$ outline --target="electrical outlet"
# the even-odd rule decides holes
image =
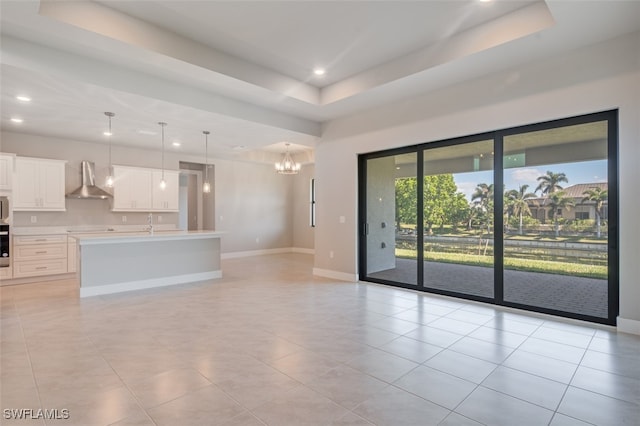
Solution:
[[[158,223],[162,222],[162,216],[160,215],[157,216],[157,221]]]
[[[127,221],[127,217],[126,215],[122,215],[121,219],[122,221],[122,223],[126,223]]]
[[[329,254],[329,256],[332,260],[334,257],[334,251],[330,251]]]
[[[30,217],[30,222],[33,223],[37,223],[37,216],[34,215]]]
[[[257,245],[258,243],[259,245],[260,240],[259,236],[258,238],[257,236],[255,240]]]

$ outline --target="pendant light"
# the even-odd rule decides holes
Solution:
[[[116,115],[112,112],[104,112],[104,115],[108,117],[108,131],[104,132],[105,135],[109,137],[109,144],[108,157],[109,169],[108,174],[105,181],[105,186],[111,189],[114,185],[114,180],[112,174],[112,125],[112,118]]]
[[[209,169],[208,160],[208,136],[210,132],[205,130],[203,133],[205,136],[205,180],[203,186],[203,193],[210,193],[211,189],[211,188],[208,177],[208,167]]]
[[[296,174],[300,171],[301,165],[293,160],[289,152],[289,148],[290,144],[286,142],[286,151],[281,161],[275,164],[276,171],[280,174],[285,174],[287,175]]]
[[[165,149],[164,136],[164,129],[167,124],[168,123],[162,122],[158,122],[158,123],[161,127],[162,149],[162,173],[161,180],[159,186],[162,191],[166,188],[166,183],[164,175],[164,153]]]

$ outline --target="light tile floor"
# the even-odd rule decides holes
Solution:
[[[296,254],[224,260],[224,279],[181,286],[81,299],[73,281],[59,281],[1,288],[1,425],[236,425],[496,425],[639,425],[640,413],[640,337],[616,333],[614,329],[373,284],[340,282],[311,276],[312,256]],[[69,420],[12,420],[5,409],[33,409],[31,417],[38,417],[37,409],[69,410]]]

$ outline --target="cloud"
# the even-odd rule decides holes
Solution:
[[[514,181],[518,182],[529,183],[536,182],[537,178],[545,174],[545,173],[537,169],[533,168],[526,168],[524,169],[516,169],[511,172],[511,177]]]
[[[462,192],[466,197],[469,201],[471,198],[471,196],[475,190],[478,184],[474,182],[456,182],[458,192]]]

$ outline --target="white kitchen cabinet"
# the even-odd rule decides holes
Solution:
[[[114,184],[114,194],[112,211],[177,212],[179,208],[179,171],[164,170],[164,176],[167,187],[163,190],[159,188],[162,177],[162,170],[155,169],[121,166],[113,166]]]
[[[69,273],[73,273],[77,272],[77,241],[75,238],[69,237],[67,247],[67,270]]]
[[[9,154],[0,153],[0,190],[7,191],[12,191],[12,177],[14,170],[14,165],[15,155]]]
[[[12,267],[10,266],[6,267],[1,267],[0,270],[0,281],[7,279],[11,279],[13,277],[12,272]],[[1,282],[0,285],[2,285]]]
[[[155,211],[179,211],[179,172],[175,171],[164,171],[164,177],[166,184],[164,191],[160,187],[160,183],[162,179],[162,171],[154,170],[152,173],[153,177],[152,181],[153,188],[152,186],[153,209]]]
[[[113,166],[114,186],[114,194],[112,211],[150,211],[152,208],[152,194],[151,190],[152,182],[152,175],[150,169],[121,166]]]
[[[13,278],[23,278],[67,273],[67,253],[68,249],[67,245],[67,235],[31,235],[29,236],[15,236],[13,240],[13,254],[12,259],[13,265]]]
[[[23,157],[15,157],[15,175],[13,205],[13,211],[65,211],[65,165],[66,161]]]

